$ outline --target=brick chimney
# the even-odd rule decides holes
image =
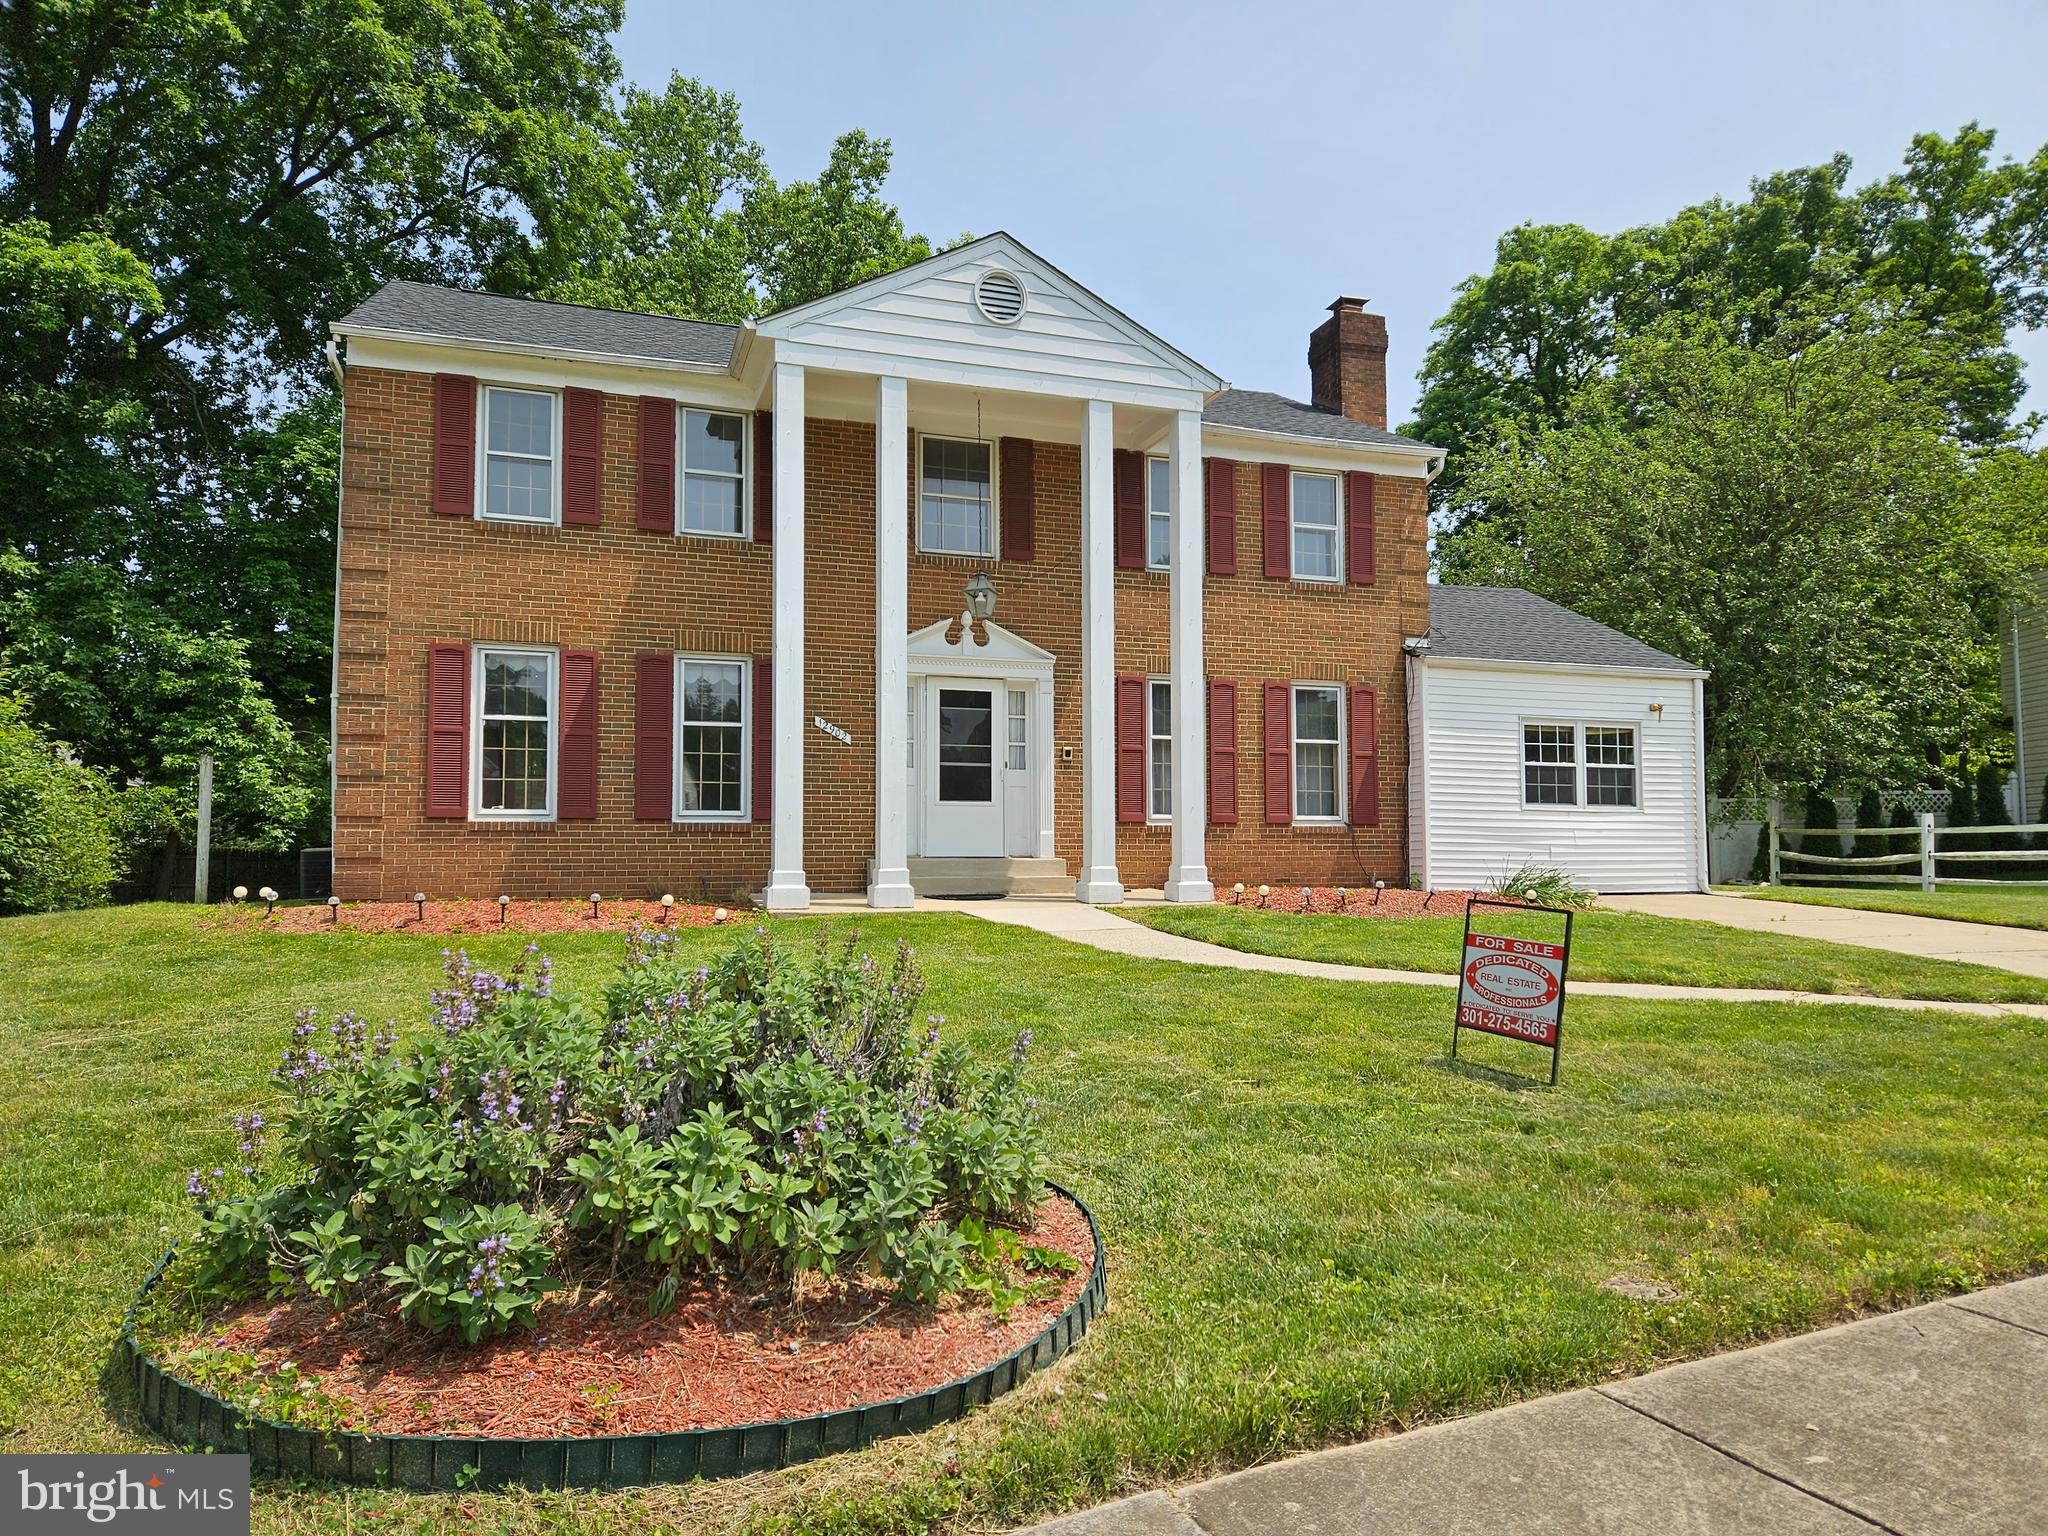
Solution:
[[[1384,316],[1365,311],[1365,299],[1341,296],[1330,305],[1330,316],[1311,333],[1308,350],[1312,402],[1316,407],[1338,411],[1351,419],[1384,429],[1388,426],[1386,375],[1387,331]]]

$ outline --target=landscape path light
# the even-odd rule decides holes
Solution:
[[[670,914],[675,902],[674,895],[665,892],[659,899],[661,910],[660,921],[662,926],[666,926],[669,920]]]
[[[591,892],[589,898],[591,910],[591,917],[596,920],[599,916],[599,909],[601,897],[599,892]]]
[[[1257,892],[1261,908],[1269,905],[1270,887],[1263,883],[1258,886]]]
[[[1377,907],[1385,887],[1385,880],[1376,878],[1373,883],[1374,892],[1372,905]]]
[[[1241,905],[1243,900],[1246,888],[1244,882],[1236,882],[1233,887],[1233,893],[1236,904]]]
[[[501,893],[496,899],[499,912],[499,920],[502,927],[506,922],[511,898],[506,894]]]
[[[278,892],[273,888],[266,886],[259,889],[258,895],[266,904],[266,917],[272,915],[275,903],[278,898]]]
[[[330,915],[330,923],[337,926],[341,902],[340,898],[336,895],[330,895],[326,902]]]
[[[415,905],[419,922],[424,922],[424,906],[428,896],[422,891],[416,891],[412,898]]]
[[[720,906],[713,913],[714,924],[724,924],[728,919],[730,915],[726,907]]]
[[[234,901],[239,902],[246,900],[248,896],[248,887],[241,885],[237,885],[232,889],[231,896]]]

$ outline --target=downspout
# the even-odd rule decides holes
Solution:
[[[1711,892],[1711,843],[1704,713],[1704,679],[1696,676],[1693,681],[1694,699],[1694,735],[1698,787],[1697,810],[1697,824],[1698,890],[1703,893]]]
[[[330,893],[334,890],[334,853],[338,816],[338,712],[339,660],[341,641],[341,607],[343,503],[346,404],[345,399],[345,374],[336,341],[331,336],[326,347],[326,359],[336,382],[341,411],[337,449],[337,489],[335,547],[335,567],[329,705],[330,726],[328,751],[330,823],[329,837]]]
[[[2026,749],[2027,741],[2024,704],[2025,686],[2021,652],[2020,612],[2015,608],[2011,614],[2010,627],[2011,643],[2010,662],[2013,681],[2013,698],[2015,745],[2015,769],[2018,785],[2018,823],[2025,824],[2031,820],[2028,813],[2031,780],[2028,770]]]

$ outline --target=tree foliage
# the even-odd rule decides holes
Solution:
[[[222,799],[248,835],[279,843],[320,830],[332,619],[338,406],[322,355],[327,325],[392,277],[408,277],[730,321],[929,254],[881,196],[888,144],[849,132],[817,181],[777,185],[742,128],[735,100],[678,77],[659,93],[624,87],[611,42],[622,0],[486,6],[461,0],[154,0],[23,0],[0,11],[0,475],[9,514],[0,534],[0,651],[36,718],[91,763],[182,796],[188,762],[208,741],[235,750],[237,782]]]
[[[89,905],[102,900],[120,871],[120,854],[115,832],[114,794],[101,775],[74,762],[60,745],[46,740],[34,730],[18,697],[0,692],[0,913],[39,912]]]

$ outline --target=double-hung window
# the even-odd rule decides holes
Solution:
[[[545,524],[558,520],[558,396],[550,392],[487,385],[480,393],[483,436],[481,516],[488,519]]]
[[[1336,582],[1343,578],[1339,481],[1335,475],[1294,470],[1290,475],[1291,569],[1294,580]]]
[[[1166,680],[1152,679],[1147,684],[1148,816],[1155,820],[1170,820],[1173,813],[1173,724],[1171,683]]]
[[[1343,776],[1341,772],[1344,689],[1337,685],[1297,685],[1293,692],[1294,817],[1298,821],[1335,821],[1342,817]]]
[[[684,533],[732,537],[743,537],[747,531],[744,484],[746,418],[740,415],[693,409],[681,410],[681,529]]]
[[[1633,727],[1540,722],[1523,724],[1523,801],[1528,806],[1610,808],[1634,808],[1638,803],[1637,735]]]
[[[740,820],[747,815],[748,760],[750,731],[748,662],[738,660],[677,657],[676,815],[679,820]]]
[[[544,819],[553,814],[555,772],[551,748],[556,704],[556,656],[549,650],[477,647],[473,695],[477,703],[474,805],[482,817]]]
[[[926,553],[977,556],[994,556],[994,483],[992,447],[989,442],[926,436],[920,439],[920,488],[919,549]]]
[[[1170,461],[1163,457],[1151,457],[1146,460],[1146,562],[1149,569],[1162,570],[1170,568],[1172,545]]]

